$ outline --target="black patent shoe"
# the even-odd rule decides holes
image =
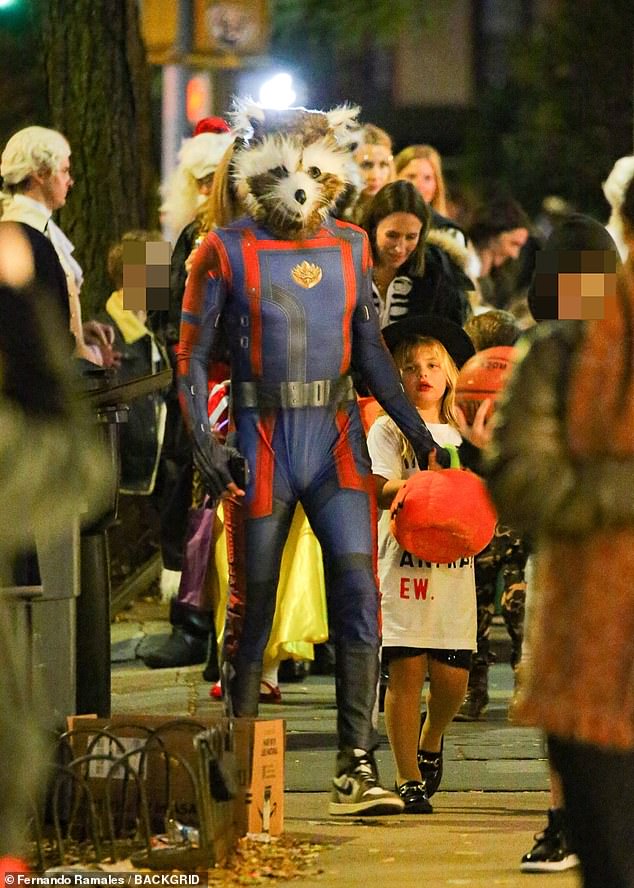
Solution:
[[[402,783],[397,789],[398,795],[405,805],[403,813],[408,814],[429,814],[434,813],[427,794],[425,784],[415,780]]]
[[[548,814],[548,824],[543,832],[535,836],[535,843],[532,849],[522,857],[520,868],[521,872],[557,872],[564,871],[579,865],[579,861],[575,853],[571,849],[566,834],[566,825],[565,811],[561,809],[549,809]]]
[[[147,643],[138,654],[148,668],[157,669],[183,667],[200,664],[207,660],[208,638],[203,638],[191,635],[183,630],[180,626],[174,626],[170,635],[149,638]]]
[[[442,778],[443,770],[443,756],[444,736],[441,742],[441,750],[438,752],[430,752],[423,750],[418,750],[418,765],[422,780],[426,788],[428,798],[432,797],[438,789]]]

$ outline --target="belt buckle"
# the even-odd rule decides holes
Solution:
[[[302,406],[302,383],[295,381],[288,381],[284,387],[283,392],[285,396],[283,399],[285,401],[284,406],[288,408],[298,408]]]
[[[311,385],[311,390],[310,405],[316,407],[322,407],[325,403],[325,381],[314,381]]]

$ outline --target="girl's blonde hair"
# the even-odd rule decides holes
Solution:
[[[232,165],[234,157],[234,152],[239,149],[234,142],[226,150],[216,168],[210,194],[200,209],[197,216],[199,223],[199,234],[204,235],[214,228],[225,226],[240,216],[243,211],[241,204],[236,194],[232,177]]]
[[[393,357],[398,369],[402,372],[404,368],[413,358],[415,352],[421,348],[429,348],[445,373],[446,381],[446,388],[440,406],[440,414],[441,422],[446,423],[458,428],[455,399],[456,395],[456,387],[459,371],[452,357],[440,341],[432,337],[415,334],[405,338],[394,348]],[[414,458],[413,450],[408,440],[396,426],[401,444],[401,457],[411,462]]]
[[[443,174],[441,157],[437,150],[430,145],[424,144],[422,145],[410,145],[397,154],[394,160],[394,164],[397,177],[412,160],[423,159],[429,162],[434,172],[436,183],[436,191],[430,205],[439,213],[443,215],[447,215],[447,205],[446,188]]]

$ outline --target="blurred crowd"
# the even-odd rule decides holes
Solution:
[[[471,204],[457,182],[447,183],[439,151],[425,143],[395,149],[389,133],[367,121],[352,133],[345,193],[338,199],[333,215],[367,233],[372,260],[371,299],[405,391],[438,445],[455,448],[457,461],[485,479],[499,516],[487,548],[457,564],[418,564],[420,583],[431,583],[440,602],[429,621],[403,608],[403,550],[389,529],[390,504],[412,477],[435,465],[420,465],[388,416],[375,412],[365,426],[379,509],[379,571],[384,608],[380,700],[397,769],[397,794],[406,813],[429,813],[443,773],[443,739],[453,720],[477,722],[486,718],[493,618],[501,614],[510,638],[516,686],[512,718],[542,727],[548,737],[552,802],[546,827],[519,864],[522,870],[552,872],[581,864],[586,886],[634,886],[630,803],[634,789],[634,600],[628,580],[633,526],[633,344],[634,156],[621,158],[605,174],[606,219],[594,220],[561,196],[544,194],[539,215],[532,219],[508,191],[492,189]],[[37,532],[55,537],[75,512],[98,513],[110,473],[104,457],[72,395],[74,377],[97,372],[114,384],[150,376],[177,364],[184,292],[195,255],[208,234],[246,213],[231,176],[240,143],[223,117],[203,119],[183,143],[173,173],[162,186],[161,231],[130,231],[103,257],[113,282],[94,318],[82,318],[82,272],[71,242],[53,219],[72,189],[72,146],[56,131],[33,125],[14,134],[3,148],[0,164],[0,285],[2,289],[2,491],[5,503],[0,552],[5,586],[27,585],[29,547]],[[149,641],[140,654],[150,669],[201,664],[212,696],[220,698],[224,615],[230,593],[225,506],[203,484],[174,384],[133,400],[120,435],[120,492],[150,497],[159,517],[163,599],[169,601],[171,632]],[[313,670],[332,673],[336,641],[325,617],[326,582],[317,539],[298,505],[282,561],[275,619],[260,680],[260,702],[280,703],[282,685]],[[471,424],[461,412],[456,393],[459,370],[476,352],[513,346],[518,363],[491,421],[481,409]],[[126,282],[126,243],[154,244],[166,239],[172,243],[167,306],[130,307]],[[220,350],[209,372],[209,421],[215,436],[224,442],[230,421],[231,385],[228,356]],[[30,708],[20,656],[3,637],[3,656],[11,672],[2,713]],[[0,807],[1,854],[22,853],[25,804]],[[14,783],[2,777],[0,798],[12,799]],[[1,755],[11,744],[0,721]],[[363,379],[354,379],[360,400],[368,397]],[[589,254],[604,257],[598,266],[585,261]],[[24,740],[37,750],[36,733]]]

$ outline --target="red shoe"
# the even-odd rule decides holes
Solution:
[[[261,680],[260,687],[260,692],[259,699],[260,703],[276,704],[277,705],[281,704],[282,700],[281,692],[279,687],[266,680]]]
[[[260,693],[259,702],[279,705],[282,701],[281,692],[278,686],[274,685],[266,680],[262,680]],[[209,696],[219,700],[223,698],[223,693],[220,680],[210,687]]]

